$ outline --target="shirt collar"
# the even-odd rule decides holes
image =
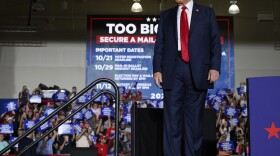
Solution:
[[[185,5],[190,12],[192,12],[194,3],[193,0],[189,0],[191,1],[189,2]],[[183,5],[179,5],[179,10],[181,10],[182,6]]]
[[[188,3],[187,3],[186,7],[190,10],[191,13],[193,9],[193,4],[194,4],[193,0],[192,0]]]

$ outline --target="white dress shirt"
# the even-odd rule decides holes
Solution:
[[[180,5],[178,6],[177,17],[177,25],[178,41],[178,51],[181,51],[181,47],[180,34],[180,21],[182,9],[182,5]],[[188,18],[189,31],[190,29],[191,21],[193,6],[194,3],[193,0],[192,0],[186,4],[187,9],[185,10]]]

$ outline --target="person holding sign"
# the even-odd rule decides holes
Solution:
[[[91,134],[90,129],[87,129],[84,125],[82,128],[82,133],[77,135],[76,136],[76,147],[90,147],[92,144],[92,142],[89,136],[90,132]]]
[[[112,122],[109,115],[108,117],[108,120],[109,126],[106,131],[106,138],[108,139],[108,143],[111,144],[111,142],[115,137],[115,121],[113,120]]]
[[[214,11],[209,7],[200,5],[190,0],[174,0],[178,5],[175,7],[165,11],[160,14],[160,18],[154,51],[153,62],[153,75],[155,84],[160,88],[163,89],[164,97],[164,156],[182,156],[181,149],[183,149],[186,156],[197,156],[201,155],[202,138],[203,130],[203,109],[207,93],[207,89],[213,88],[214,82],[218,80],[220,71],[221,59],[221,52],[222,52],[219,32]]]
[[[100,119],[96,132],[96,135],[98,138],[103,135],[106,135],[107,130],[104,128],[103,119]]]
[[[53,154],[53,149],[52,147],[54,146],[52,146],[54,142],[57,135],[57,132],[55,131],[53,131],[53,134],[51,133],[45,137],[38,143],[38,148],[37,146],[36,153],[39,154]]]
[[[222,142],[225,142],[227,137],[226,135],[224,135],[220,136],[220,137],[217,144],[217,149],[220,149],[218,151],[218,155],[221,156],[229,156],[230,155],[230,151],[224,151],[219,148],[219,144]]]
[[[74,136],[70,136],[66,134],[62,135],[59,137],[59,146],[60,154],[69,154],[71,150],[72,146],[71,145],[75,138],[75,134]]]

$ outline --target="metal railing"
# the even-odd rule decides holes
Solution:
[[[26,147],[16,155],[20,155],[27,151],[30,148],[41,140],[50,133],[61,125],[63,124],[81,110],[101,95],[105,93],[107,93],[113,96],[115,100],[115,155],[117,156],[118,155],[119,127],[118,123],[119,119],[119,100],[120,102],[119,95],[119,91],[118,87],[115,82],[109,79],[105,78],[100,78],[93,82],[78,93],[72,98],[67,102],[63,104],[50,114],[36,124],[31,128],[29,129],[6,147],[2,150],[0,151],[0,155],[4,154],[7,151],[15,145],[22,139],[27,136],[34,131],[40,126],[42,125],[50,119],[67,106],[72,103],[76,100],[81,96],[83,95],[97,84],[102,82],[106,82],[110,84],[111,84],[115,91],[115,93],[114,93],[110,91],[103,91],[99,92],[90,99],[87,103],[82,105],[76,110],[59,123],[47,131],[40,137]]]

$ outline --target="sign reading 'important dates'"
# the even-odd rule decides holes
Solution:
[[[88,19],[89,38],[87,48],[87,85],[99,78],[109,78],[116,82],[118,86],[123,87],[127,90],[132,87],[133,82],[138,82],[137,89],[141,90],[145,99],[162,99],[163,97],[162,91],[153,84],[152,64],[152,60],[154,45],[155,43],[159,17],[157,16],[89,16]],[[101,83],[96,86],[96,90],[109,89],[113,89],[111,85],[106,83]]]
[[[124,16],[103,15],[101,16],[93,15],[88,17],[88,33],[87,50],[86,85],[88,85],[95,80],[99,78],[109,78],[116,82],[119,87],[123,87],[127,91],[129,88],[136,89],[132,87],[133,82],[137,82],[137,89],[141,90],[144,99],[163,99],[163,92],[155,86],[153,80],[153,74],[152,61],[154,50],[154,46],[156,39],[156,35],[158,30],[159,16],[139,16],[135,15],[131,16],[124,15]],[[232,35],[232,19],[229,17],[224,17],[222,18],[217,18],[221,35],[221,41],[223,49],[222,54],[222,65],[223,69],[221,69],[223,74],[215,86],[217,88],[234,88],[233,52]],[[96,90],[109,90],[113,89],[111,85],[107,83],[100,83],[96,85]]]

